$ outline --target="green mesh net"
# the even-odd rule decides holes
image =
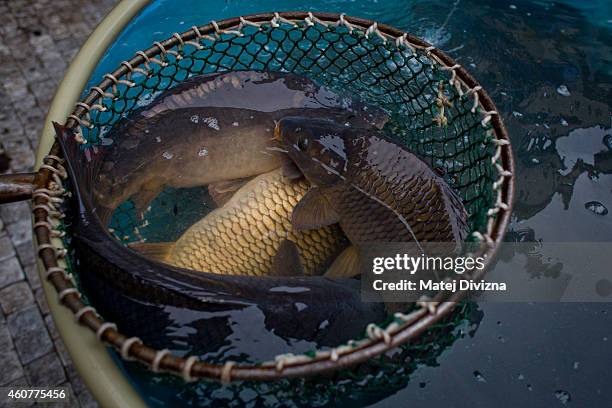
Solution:
[[[493,206],[495,197],[492,185],[497,176],[494,164],[490,161],[496,148],[491,142],[491,123],[483,126],[481,109],[469,92],[460,92],[453,82],[454,73],[428,56],[428,50],[399,45],[378,35],[334,24],[297,24],[280,23],[278,27],[263,24],[257,26],[247,25],[238,30],[221,31],[214,36],[203,36],[198,43],[185,43],[164,51],[130,74],[128,79],[119,80],[100,101],[107,111],[91,110],[91,127],[83,129],[83,135],[90,146],[104,143],[104,135],[120,120],[136,109],[149,103],[159,94],[192,76],[207,73],[242,70],[277,71],[289,72],[306,77],[331,89],[354,94],[367,103],[384,109],[391,117],[385,128],[388,135],[400,141],[442,173],[450,185],[460,194],[468,211],[471,231],[483,231],[487,221],[487,210]],[[148,238],[156,233],[154,223],[138,220],[132,202],[125,202],[116,213],[111,226],[117,237],[126,242]],[[155,214],[161,217],[175,207],[159,205]],[[204,214],[197,211],[191,211],[193,223]]]
[[[270,383],[242,382],[225,386],[214,382],[202,382],[194,384],[186,384],[179,379],[166,375],[153,375],[138,364],[125,363],[125,367],[131,378],[149,399],[147,402],[153,406],[159,404],[180,406],[184,405],[226,407],[352,407],[368,406],[389,396],[406,387],[419,367],[434,367],[440,364],[440,358],[457,341],[475,333],[483,316],[475,303],[466,302],[459,305],[451,315],[430,327],[418,340],[401,346],[389,352],[376,357],[349,370],[339,370],[329,375],[303,379],[289,379]]]
[[[230,24],[207,26],[174,37],[144,52],[137,53],[142,59],[122,63],[123,69],[106,75],[104,84],[92,89],[71,117],[79,123],[76,129],[86,155],[89,149],[108,144],[107,134],[120,122],[167,90],[195,75],[234,71],[267,71],[288,72],[309,78],[316,83],[339,93],[354,95],[367,105],[383,109],[389,117],[383,129],[388,136],[400,142],[427,162],[442,175],[461,197],[469,215],[470,239],[490,242],[498,227],[495,222],[500,210],[508,210],[512,192],[501,193],[500,186],[508,187],[509,163],[502,163],[501,146],[508,143],[492,118],[497,112],[486,110],[479,99],[480,87],[470,79],[471,86],[457,74],[457,66],[451,66],[426,44],[413,41],[405,35],[379,30],[375,22],[370,26],[349,24],[343,17],[318,19],[312,16],[286,19],[276,14],[271,19],[235,20]],[[465,305],[413,342],[396,351],[383,354],[356,369],[337,373],[333,388],[315,380],[287,380],[294,389],[320,396],[320,407],[343,399],[343,390],[360,386],[364,396],[385,389],[387,393],[406,384],[413,369],[422,364],[435,364],[438,355],[459,336],[457,329],[470,313],[470,307]],[[167,188],[153,202],[144,219],[140,218],[132,201],[126,201],[115,210],[109,229],[121,242],[175,240],[191,225],[209,212],[214,206],[205,188],[175,189]],[[287,384],[278,386],[263,384],[252,387],[259,396],[270,395],[282,403]],[[413,325],[409,314],[389,316],[381,325],[384,330]],[[195,386],[180,392],[194,393],[204,401],[214,399],[215,386],[205,388]],[[168,379],[153,376],[142,383],[154,387]],[[179,222],[171,226],[167,224],[168,215],[182,214]],[[70,233],[63,242],[71,255]],[[365,332],[363,341],[378,340]],[[412,305],[412,310],[427,309],[422,305]],[[78,270],[78,265],[72,265],[71,270]],[[320,351],[314,350],[311,359]],[[375,337],[382,332],[374,331]]]

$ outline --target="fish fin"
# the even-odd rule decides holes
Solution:
[[[104,146],[89,146],[84,148],[77,140],[74,130],[56,122],[52,122],[56,134],[56,138],[61,148],[72,186],[72,191],[80,205],[87,209],[88,216],[92,218],[96,218],[92,210],[94,202],[92,188],[95,184],[94,179],[100,166],[99,166],[105,153]]]
[[[69,140],[75,136],[72,130],[56,122],[52,122],[56,135],[56,140],[58,141],[67,165],[69,175],[78,199],[81,203],[84,193],[81,183],[77,183],[77,181],[80,177],[80,167],[78,159],[79,149],[75,140]]]
[[[334,210],[325,194],[317,187],[310,188],[302,199],[295,206],[292,213],[292,223],[293,227],[299,230],[307,230],[316,229],[339,222],[339,214]]]
[[[351,245],[338,255],[332,264],[325,273],[324,276],[330,278],[351,278],[357,276],[360,272],[360,254],[359,250],[355,245]]]
[[[290,180],[297,180],[303,177],[303,174],[297,166],[293,161],[287,161],[282,165],[281,170],[281,174],[283,178]]]
[[[163,186],[159,186],[152,188],[148,188],[146,184],[145,184],[140,191],[132,195],[131,199],[134,204],[136,210],[139,217],[142,219],[149,205],[163,190]]]
[[[111,148],[108,146],[100,144],[96,145],[87,145],[84,147],[77,140],[74,130],[66,127],[56,122],[52,122],[56,133],[56,139],[61,147],[72,186],[72,191],[78,201],[85,210],[85,215],[91,220],[97,218],[103,228],[107,228],[115,208],[109,208],[104,206],[98,205],[95,198],[94,189],[103,162],[108,155]]]
[[[280,245],[276,255],[275,255],[270,273],[273,276],[304,276],[305,274],[304,270],[299,257],[299,252],[296,244],[292,240],[285,239]]]
[[[94,208],[93,212],[99,219],[103,227],[107,228],[110,221],[114,211],[114,209],[108,207],[102,206],[98,206]]]
[[[137,242],[133,242],[128,244],[128,248],[140,253],[148,258],[158,261],[163,262],[167,262],[174,247],[176,243],[172,242],[144,243]]]
[[[235,193],[237,191],[250,181],[254,177],[250,177],[246,178],[243,178],[223,181],[212,183],[208,185],[208,190],[211,197],[217,206],[220,207],[229,201]]]

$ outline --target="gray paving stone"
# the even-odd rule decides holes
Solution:
[[[50,313],[48,304],[43,290],[41,286],[34,291],[34,296],[40,310],[43,316],[45,316],[49,314]]]
[[[90,28],[87,24],[83,22],[78,23],[71,26],[72,37],[75,38],[87,38],[91,32]]]
[[[31,289],[26,281],[20,281],[0,290],[0,306],[5,314],[8,315],[23,309],[32,303],[33,297]]]
[[[37,359],[32,361],[24,366],[26,376],[32,386],[56,386],[66,381],[66,376],[60,360],[57,354],[53,351]]]
[[[57,87],[55,83],[47,80],[49,78],[45,76],[43,79],[46,80],[37,85],[32,86],[32,90],[37,100],[38,106],[48,106],[51,102],[54,95]],[[44,113],[41,109],[37,109],[40,111],[40,119],[44,119]]]
[[[36,54],[43,55],[47,53],[51,49],[55,49],[55,44],[51,36],[47,34],[41,34],[43,35],[33,36],[29,37],[29,42],[33,49]]]
[[[23,137],[23,127],[16,120],[11,128],[12,131],[17,131],[21,134],[18,139],[13,139],[10,137],[3,139],[3,143],[6,150],[10,152],[10,168],[14,174],[14,172],[28,172],[31,168],[25,168],[22,170],[16,170],[16,168],[23,165],[21,162],[24,161],[19,157],[27,154],[31,149],[29,141]],[[5,219],[5,224],[8,224],[12,222]],[[24,219],[22,217],[17,219]]]
[[[19,378],[24,376],[24,371],[17,354],[14,349],[0,349],[0,358],[2,362],[2,368],[0,371],[0,386],[3,386],[12,382]]]
[[[36,259],[34,255],[34,249],[32,239],[28,239],[27,241],[21,243],[15,247],[19,260],[25,270],[25,265],[31,265],[35,263]]]
[[[17,247],[21,245],[21,244],[28,243],[28,244],[32,242],[32,223],[28,214],[28,217],[6,226],[7,231],[13,243]]]
[[[26,377],[21,377],[17,379],[16,379],[5,385],[5,387],[26,387],[30,385]]]
[[[5,44],[0,44],[0,57],[4,60],[2,61],[13,62],[12,57],[9,48],[4,45]],[[10,72],[14,72],[16,69],[15,63],[11,64],[7,63],[5,64],[0,64],[2,66],[2,70],[1,72],[6,75]]]
[[[23,132],[24,135],[30,143],[33,149],[37,148],[41,131],[40,125],[37,121],[36,123],[29,123],[25,124]],[[42,124],[42,118],[41,121]]]
[[[0,289],[5,287],[11,284],[24,279],[24,274],[20,265],[16,257],[13,257],[0,261]]]
[[[13,246],[12,243],[8,237],[9,236],[4,236],[0,237],[0,262],[5,259],[8,258],[12,257],[15,255],[15,251]]]
[[[12,57],[17,60],[23,60],[28,58],[31,53],[26,47],[23,47],[24,41],[24,36],[18,34],[14,32],[10,32],[9,36],[5,37],[6,43],[9,47]]]
[[[83,3],[79,0],[0,0],[0,61],[0,135],[0,147],[11,159],[9,172],[30,172],[34,163],[34,154],[49,105],[69,62],[95,26],[117,0],[107,0]],[[69,361],[48,310],[36,268],[31,235],[30,211],[27,202],[0,207],[0,297],[0,359],[4,364],[0,366],[0,385],[10,384],[21,385],[28,381],[23,365],[31,369],[44,363],[51,368],[56,367],[60,374],[48,373],[60,381],[63,363],[67,363],[68,381],[75,397],[70,403],[44,406],[97,406]]]
[[[19,103],[24,98],[32,98],[28,91],[27,80],[21,76],[10,76],[12,77],[2,79],[2,83],[6,92],[13,103]]]
[[[44,71],[40,69],[41,62],[36,56],[32,56],[32,58],[26,60],[22,60],[18,63],[15,63],[13,66],[18,69],[23,76],[28,78],[28,82],[33,85],[31,87],[32,91],[37,87],[44,83],[49,79],[48,74]]]
[[[24,274],[25,274],[29,284],[32,290],[40,288],[41,284],[36,263],[31,263],[23,267]],[[34,260],[33,254],[32,257]]]
[[[54,89],[45,91],[44,86],[40,85],[30,86],[32,94],[31,101],[34,105],[21,110],[17,110],[17,115],[24,128],[29,125],[38,128],[44,120],[45,112],[40,107],[40,99],[35,95],[37,95],[34,89],[40,89],[42,92],[38,95],[45,97],[45,101],[51,98],[48,93],[56,91],[52,83],[48,86]],[[46,91],[47,95],[44,95]]]
[[[82,393],[87,391],[87,388],[84,383],[73,364],[69,364],[71,365],[65,366],[65,370],[68,376],[69,380],[72,385],[75,394],[79,395]]]
[[[0,324],[0,350],[7,350],[12,349],[14,348],[10,332],[6,323],[7,322],[3,322],[1,323]]]
[[[17,173],[30,171],[34,165],[35,161],[35,157],[34,152],[30,149],[22,149],[20,150],[14,150],[11,155],[11,170]]]
[[[14,117],[14,110],[11,104],[4,105],[0,104],[0,133],[2,142],[6,151],[8,148],[6,145],[6,141],[9,140],[20,139],[19,135],[18,135],[13,132],[13,127],[15,126]],[[6,100],[8,97],[5,92],[0,92],[1,97]],[[0,90],[2,90],[1,86]]]
[[[65,367],[71,364],[71,359],[63,341],[59,341],[55,342],[55,347],[57,354],[58,355],[63,366]]]
[[[53,340],[60,340],[59,342],[56,342],[56,347],[58,343],[61,343],[63,347],[63,343],[60,338],[60,336],[52,316],[50,313],[49,315],[45,316],[44,320],[50,335]],[[69,363],[69,362],[65,364],[63,365],[68,365]]]
[[[33,402],[20,402],[18,405],[11,401],[4,401],[0,398],[0,408],[12,408],[16,406],[20,408],[33,406],[36,404]],[[28,387],[29,385],[27,378],[21,377],[3,386],[7,387]]]
[[[66,382],[61,384],[57,385],[57,387],[67,387],[67,392],[66,399],[60,402],[56,402],[50,403],[44,405],[45,408],[69,408],[79,406],[78,400],[70,383]]]
[[[44,23],[48,29],[48,32],[52,38],[56,41],[61,40],[66,38],[70,38],[71,33],[67,25],[63,23],[59,15],[53,15],[46,19],[45,19]]]
[[[25,202],[16,202],[18,203],[5,204],[0,207],[0,216],[6,225],[17,221],[22,220],[30,216],[30,210],[28,204]]]
[[[94,408],[98,407],[98,405],[93,397],[93,395],[87,390],[84,391],[78,395],[78,399],[81,407],[84,408]]]
[[[59,50],[62,54],[69,50],[78,50],[83,42],[73,37],[66,37],[68,38],[64,38],[57,41],[57,45]]]
[[[20,359],[23,364],[27,364],[53,350],[53,344],[45,325],[42,317],[37,307],[33,305],[27,308],[8,316],[7,321],[8,327],[13,339],[14,344]]]

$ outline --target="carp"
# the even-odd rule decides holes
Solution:
[[[98,215],[105,225],[114,209],[130,198],[141,216],[152,200],[166,187],[185,188],[201,186],[248,178],[273,170],[282,164],[284,156],[267,148],[276,146],[272,138],[276,120],[288,115],[301,115],[315,118],[326,117],[357,126],[382,127],[388,117],[382,110],[368,107],[355,98],[343,97],[303,77],[288,73],[274,72],[239,71],[195,76],[159,94],[149,103],[136,109],[126,117],[120,120],[100,138],[102,144],[96,147],[104,153],[97,156],[103,163],[91,166],[101,170],[94,176],[93,191]]]
[[[450,242],[458,250],[468,231],[466,210],[460,198],[443,179],[422,160],[402,146],[386,137],[381,131],[347,126],[329,120],[298,117],[285,117],[277,123],[275,134],[292,161],[289,165],[294,166],[313,185],[292,211],[292,225],[299,230],[315,229],[338,223],[353,245],[338,257],[328,272],[328,276],[353,276],[359,272],[359,245],[376,242],[414,242],[422,250],[425,242]]]
[[[194,224],[174,243],[131,243],[130,247],[156,260],[192,270],[231,275],[275,275],[282,276],[322,274],[330,262],[346,245],[346,240],[337,225],[325,226],[319,229],[299,231],[291,226],[291,216],[294,206],[300,201],[310,186],[305,179],[293,180],[284,178],[280,168],[253,178],[235,193],[227,203],[211,212]]]

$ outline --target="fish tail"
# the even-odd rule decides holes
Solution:
[[[102,225],[106,227],[110,222],[114,209],[102,206],[97,206],[95,212],[97,216],[102,224]]]
[[[361,273],[361,269],[360,251],[355,245],[351,245],[340,254],[337,257],[325,273],[324,276],[330,278],[353,278]]]
[[[88,198],[90,192],[88,190],[83,184],[83,166],[79,161],[81,154],[79,145],[75,139],[74,131],[56,122],[52,122],[56,133],[56,138],[62,150],[69,176],[73,185],[73,191],[81,203]]]
[[[448,198],[447,209],[454,230],[456,230],[456,235],[459,241],[463,241],[466,237],[469,229],[468,222],[468,214],[461,198],[456,191],[445,183],[442,185],[447,198]]]
[[[94,181],[101,164],[103,153],[103,146],[84,147],[78,142],[74,131],[56,122],[53,122],[57,141],[61,147],[68,171],[73,187],[73,192],[76,196],[78,201],[81,205],[81,209],[91,208],[95,208],[93,194]],[[87,214],[91,217],[96,218],[104,225],[109,221],[112,210],[100,208],[96,208],[95,215],[90,212]]]

